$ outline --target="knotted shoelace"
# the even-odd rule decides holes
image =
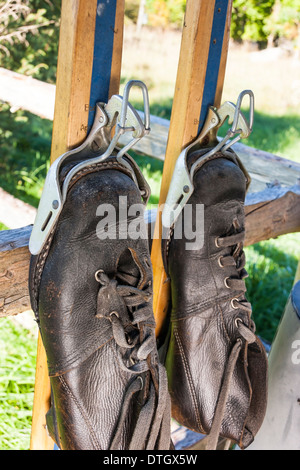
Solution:
[[[237,220],[234,220],[233,225],[235,233],[222,237],[216,238],[215,243],[218,248],[227,248],[232,247],[232,251],[231,255],[219,256],[219,264],[222,269],[231,266],[236,267],[237,273],[237,278],[226,277],[223,282],[227,288],[236,291],[235,297],[231,299],[231,305],[233,309],[240,309],[246,312],[250,316],[252,312],[251,304],[245,298],[246,287],[244,279],[248,276],[247,272],[244,268],[245,264],[245,254],[243,250],[243,244],[245,235],[245,231],[241,230]],[[236,341],[231,350],[223,377],[221,388],[218,399],[210,432],[207,438],[206,450],[215,450],[217,447],[221,427],[224,416],[232,379],[235,368],[243,343],[243,339],[249,344],[256,342],[255,329],[255,325],[252,319],[249,320],[249,326],[245,324],[241,318],[235,316],[234,323],[236,328],[240,336]]]
[[[134,377],[126,390],[116,428],[110,446],[110,450],[115,450],[119,448],[125,423],[128,417],[131,401],[134,394],[140,392],[145,386],[144,381],[140,374],[149,371],[151,376],[150,363],[156,355],[155,351],[156,343],[154,331],[155,323],[147,303],[152,299],[152,293],[129,285],[122,285],[116,280],[110,278],[100,269],[96,274],[96,279],[101,285],[98,296],[98,307],[96,317],[101,318],[105,317],[111,322],[113,335],[115,342],[115,352],[121,369]],[[158,362],[154,365],[158,371],[158,386],[151,381],[148,391],[147,400],[141,409],[129,445],[128,450],[169,450],[171,441],[170,430],[171,407],[165,368]],[[105,305],[101,305],[101,299],[108,295],[114,297],[114,310],[110,312],[105,309]],[[143,324],[145,333],[142,340],[139,325]]]

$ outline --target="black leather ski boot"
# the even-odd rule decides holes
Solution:
[[[116,150],[102,158],[103,154],[92,141],[93,146],[90,150],[79,148],[77,155],[72,151],[61,161],[58,185],[64,195],[64,183],[69,179],[64,203],[51,229],[47,225],[53,214],[42,224],[37,223],[31,245],[30,290],[32,307],[35,313],[46,352],[52,393],[51,407],[47,415],[48,432],[61,450],[111,450],[170,449],[170,403],[165,369],[159,362],[156,346],[155,327],[152,306],[152,270],[143,212],[149,196],[149,188],[134,161],[126,153],[119,159]],[[119,103],[117,96],[114,102],[101,110],[103,123],[110,109]],[[40,240],[44,240],[39,252],[35,252]],[[53,192],[53,185],[46,183],[45,188]],[[57,209],[59,201],[52,202],[52,209]],[[111,125],[115,123],[113,111]],[[105,131],[100,125],[99,133]],[[94,162],[99,153],[101,158]],[[41,208],[40,217],[45,213]],[[47,205],[47,193],[44,200]]]
[[[170,232],[168,239],[163,241],[163,253],[166,269],[171,281],[172,303],[169,338],[165,363],[167,369],[172,405],[172,416],[182,425],[196,432],[207,434],[207,449],[216,449],[219,436],[227,438],[245,448],[250,444],[262,424],[266,407],[266,389],[267,359],[263,345],[255,334],[255,328],[251,315],[251,306],[245,295],[245,255],[243,249],[245,230],[244,204],[247,179],[238,159],[232,150],[214,153],[204,165],[200,165],[193,178],[194,191],[188,202],[192,210],[192,231],[203,230],[203,242],[195,249],[187,249],[192,241],[185,236],[184,225],[189,225],[188,214],[184,210]],[[196,227],[196,205],[203,205],[204,215],[204,226]],[[201,155],[206,155],[207,149],[190,154],[188,160],[189,169],[196,160],[201,161]],[[175,237],[177,223],[183,226],[183,237]]]

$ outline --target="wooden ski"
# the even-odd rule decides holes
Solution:
[[[204,123],[208,107],[212,105],[220,107],[227,58],[232,7],[232,0],[187,0],[176,83],[165,160],[163,170],[159,203],[160,208],[165,203],[175,164],[181,151],[196,138]],[[158,338],[169,308],[170,292],[170,285],[164,269],[161,253],[161,211],[159,211],[155,226],[151,257],[153,266],[154,282],[154,312],[156,323],[156,334]]]
[[[58,58],[55,109],[53,125],[51,156],[51,164],[62,154],[68,150],[77,146],[84,140],[93,121],[96,102],[107,102],[111,95],[119,93],[123,40],[124,8],[124,0],[67,0],[62,0],[60,33]],[[54,443],[47,433],[45,415],[50,405],[50,383],[48,375],[46,356],[42,342],[39,335],[38,344],[34,398],[30,450],[50,450],[54,448]]]
[[[78,146],[85,138],[93,119],[96,101],[107,102],[110,96],[119,90],[123,36],[124,0],[92,0],[88,2],[81,0],[62,0],[61,25],[58,62],[56,99],[51,154],[51,163],[68,149]],[[165,202],[176,160],[182,149],[196,137],[203,124],[208,106],[213,104],[218,107],[221,99],[227,56],[232,0],[187,0],[186,11],[171,122],[161,187],[160,204]],[[31,441],[30,450],[44,450],[53,448],[53,442],[46,433],[45,416],[50,404],[50,389],[45,352],[39,336]],[[160,219],[158,216],[152,248],[152,258],[154,277],[154,312],[157,324],[158,336],[166,315],[169,303],[170,289],[163,267],[161,256]]]

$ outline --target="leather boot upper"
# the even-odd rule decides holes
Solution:
[[[227,157],[220,153],[204,165],[194,176],[194,191],[188,202],[192,207],[192,225],[195,232],[195,213],[197,204],[203,204],[204,213],[204,242],[201,248],[194,250],[186,250],[188,240],[183,233],[182,238],[171,237],[164,247],[168,274],[170,278],[172,295],[169,340],[166,362],[172,405],[172,416],[181,424],[197,432],[211,435],[215,446],[218,435],[226,437],[237,443],[243,448],[251,443],[261,424],[265,413],[267,360],[262,344],[255,334],[255,328],[251,316],[251,306],[245,296],[245,255],[243,249],[245,225],[244,203],[246,191],[246,177],[229,151]],[[184,224],[186,215],[183,211],[182,220],[175,222]]]
[[[111,158],[103,164],[99,164],[75,179],[70,188],[57,224],[41,254],[32,258],[30,272],[30,289],[32,305],[36,315],[47,357],[51,388],[51,407],[46,418],[49,432],[60,448],[64,450],[147,449],[163,448],[170,449],[170,414],[166,375],[163,366],[159,364],[154,331],[155,325],[152,308],[152,272],[147,238],[128,237],[125,232],[130,230],[130,224],[139,223],[144,231],[143,212],[140,219],[130,215],[124,222],[120,213],[120,195],[126,203],[122,208],[125,213],[135,204],[143,208],[141,194],[127,169]],[[104,225],[98,224],[103,218],[97,216],[99,205],[116,208],[116,218]],[[111,236],[105,237],[105,231]]]

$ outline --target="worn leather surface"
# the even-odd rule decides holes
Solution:
[[[100,240],[96,233],[97,225],[101,219],[96,213],[99,204],[110,204],[119,210],[119,196],[127,196],[126,208],[142,202],[140,192],[125,168],[108,164],[97,167],[75,181],[70,189],[57,225],[44,250],[39,256],[32,257],[30,271],[30,289],[32,306],[36,315],[47,357],[52,396],[51,408],[47,416],[48,431],[62,450],[128,449],[141,411],[148,400],[150,388],[159,390],[160,385],[152,306],[152,272],[147,239],[129,239],[117,233],[116,239]],[[142,292],[146,300],[138,301],[132,308],[128,307],[122,289],[125,285],[133,287]],[[113,324],[124,336],[119,340],[134,344],[134,348],[121,347],[117,342]],[[146,339],[150,344],[150,351],[146,358],[136,356]],[[141,321],[133,321],[133,311],[135,316],[141,315]],[[117,216],[115,228],[119,228],[120,220]],[[146,426],[150,435],[151,422]],[[156,448],[157,443],[152,441],[152,448]],[[157,393],[153,400],[158,400]]]
[[[228,288],[224,282],[225,278],[240,278],[235,266],[220,267],[219,257],[231,255],[234,247],[218,248],[215,243],[216,238],[232,233],[233,221],[243,230],[245,225],[244,204],[246,189],[246,177],[235,161],[220,154],[216,158],[204,165],[196,174],[194,178],[195,190],[189,201],[193,208],[194,220],[196,204],[204,204],[204,243],[202,248],[197,250],[186,250],[186,238],[178,239],[171,238],[168,251],[166,242],[163,249],[167,263],[167,269],[171,282],[172,302],[168,348],[165,363],[167,369],[172,405],[172,415],[180,424],[198,432],[207,434],[210,432],[230,352],[238,339],[243,344],[234,371],[220,431],[220,435],[236,442],[243,448],[251,443],[262,423],[266,407],[267,358],[262,344],[258,338],[251,345],[240,335],[234,319],[239,318],[246,326],[250,326],[250,314],[243,309],[232,308],[231,300],[242,293]]]

